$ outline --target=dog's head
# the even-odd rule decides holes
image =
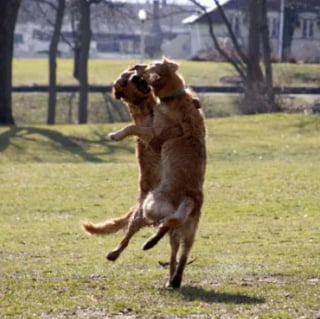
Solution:
[[[178,67],[179,67],[177,63],[164,57],[161,61],[156,61],[148,65],[137,65],[134,67],[138,75],[142,76],[147,82],[150,85],[156,90],[161,89],[168,84],[173,85],[176,83],[169,83],[174,81],[178,81],[180,85],[184,85],[183,81],[177,73]]]
[[[117,99],[122,99],[126,102],[131,103],[138,103],[142,100],[146,98],[151,94],[151,90],[148,84],[142,77],[137,74],[133,66],[120,74],[119,78],[114,81],[113,86],[113,96]]]

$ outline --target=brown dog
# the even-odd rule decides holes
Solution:
[[[122,229],[127,229],[125,236],[118,246],[107,255],[107,259],[112,261],[116,260],[127,246],[132,236],[143,227],[149,225],[153,224],[153,222],[143,217],[142,210],[142,204],[147,194],[159,184],[160,180],[160,150],[163,139],[167,139],[171,136],[178,136],[182,134],[182,130],[178,128],[173,128],[166,131],[157,138],[153,139],[152,143],[147,144],[140,139],[137,140],[136,153],[140,171],[139,180],[139,194],[138,203],[133,207],[129,211],[124,217],[116,218],[98,224],[94,224],[88,221],[83,223],[83,227],[88,233],[99,235],[106,235],[114,233]],[[134,69],[130,68],[124,71],[114,83],[113,88],[113,94],[116,99],[120,99],[124,101],[135,124],[141,128],[145,127],[149,129],[152,125],[153,121],[153,110],[157,102],[147,82],[137,75]],[[146,139],[150,140],[152,136]],[[146,137],[148,133],[146,130]]]
[[[185,84],[182,78],[177,72],[178,66],[175,62],[164,59],[160,62],[156,62],[146,66],[138,65],[134,68],[153,88],[155,94],[162,102],[154,107],[154,113],[153,124],[151,128],[131,125],[111,134],[113,140],[119,140],[131,135],[135,135],[147,142],[160,136],[170,128],[180,126],[184,132],[182,136],[165,139],[161,149],[161,180],[159,185],[147,195],[143,203],[143,216],[154,223],[161,223],[158,233],[146,242],[144,249],[152,248],[169,230],[171,250],[169,286],[176,288],[180,287],[184,270],[190,250],[193,244],[196,231],[200,216],[203,199],[203,186],[206,162],[205,133],[205,127],[203,115],[195,106],[195,97],[184,88]],[[182,247],[181,257],[176,268],[176,258],[180,243]]]

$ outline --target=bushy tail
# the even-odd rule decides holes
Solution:
[[[135,207],[133,207],[125,216],[108,220],[107,221],[95,224],[91,223],[90,221],[86,221],[82,223],[82,226],[85,231],[91,234],[96,235],[102,235],[100,236],[111,234],[119,231],[125,229],[128,225],[131,218],[131,217],[135,211]]]

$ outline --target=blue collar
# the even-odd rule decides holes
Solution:
[[[185,91],[184,87],[183,87],[178,90],[172,95],[168,96],[160,97],[159,98],[161,102],[168,102],[175,99],[176,98],[181,96],[186,93],[185,92]]]

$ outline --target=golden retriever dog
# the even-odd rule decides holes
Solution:
[[[182,135],[164,139],[161,148],[161,176],[159,185],[148,193],[142,204],[143,216],[152,223],[160,225],[158,232],[145,243],[144,249],[150,249],[169,231],[171,249],[170,268],[170,276],[167,286],[174,288],[180,287],[184,270],[190,250],[193,244],[200,216],[203,199],[203,187],[206,163],[205,130],[204,118],[201,111],[194,106],[197,100],[191,92],[185,89],[184,79],[178,73],[178,65],[173,61],[164,58],[163,60],[149,65],[135,65],[136,72],[152,87],[155,94],[162,102],[154,106],[154,110],[152,127],[143,127],[136,125],[130,125],[109,135],[112,139],[119,140],[132,135],[136,135],[147,143],[160,136],[165,132],[173,127],[179,127],[184,131]],[[176,259],[180,244],[182,248],[181,255],[177,266]]]
[[[95,224],[89,221],[82,223],[84,230],[91,234],[100,235],[106,235],[114,233],[120,230],[127,229],[125,236],[118,246],[107,255],[107,259],[113,261],[117,259],[123,250],[127,247],[132,236],[143,227],[149,225],[153,224],[153,222],[145,218],[142,213],[142,204],[147,194],[159,184],[160,180],[160,157],[161,139],[167,139],[169,135],[178,136],[182,134],[182,130],[178,128],[172,128],[152,140],[152,143],[147,144],[140,139],[137,140],[136,153],[140,171],[139,178],[139,190],[138,203],[130,209],[128,213],[124,216],[119,218],[114,218],[101,223]],[[126,105],[135,125],[142,127],[151,127],[153,122],[153,110],[157,102],[147,82],[137,75],[134,69],[130,68],[121,73],[119,78],[114,81],[113,88],[113,94],[116,99],[121,99]]]

